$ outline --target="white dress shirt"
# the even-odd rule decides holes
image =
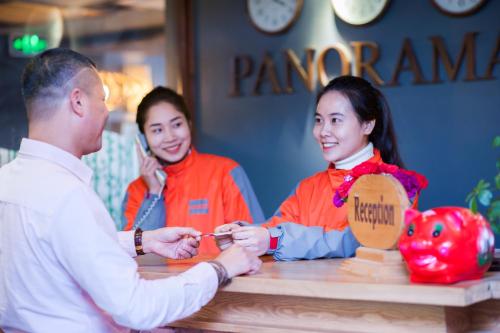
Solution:
[[[102,203],[91,187],[92,171],[78,158],[54,146],[35,140],[23,139],[17,158],[0,169],[0,327],[7,332],[124,332],[127,328],[146,329],[160,326],[192,314],[212,299],[217,289],[217,277],[212,265],[201,263],[179,276],[157,280],[144,280],[138,275],[136,262],[130,256],[135,254],[132,232],[117,233],[112,220]]]

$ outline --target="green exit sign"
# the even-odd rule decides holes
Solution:
[[[47,49],[48,45],[47,40],[35,34],[24,34],[19,36],[11,36],[10,41],[10,48],[12,56],[30,56],[35,55]]]

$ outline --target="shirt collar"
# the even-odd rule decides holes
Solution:
[[[368,160],[374,156],[374,150],[373,145],[370,141],[364,148],[351,156],[341,161],[335,162],[335,169],[340,170],[349,170],[358,165]]]
[[[86,184],[89,185],[92,177],[93,172],[86,164],[73,155],[53,145],[41,141],[25,138],[23,138],[20,146],[19,155],[24,156],[28,156],[43,159],[58,165],[66,169],[72,173]]]

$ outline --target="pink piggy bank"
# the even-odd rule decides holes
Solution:
[[[399,249],[406,262],[412,282],[441,283],[452,283],[463,280],[481,278],[491,264],[494,253],[494,236],[487,221],[479,214],[473,214],[470,210],[459,207],[441,207],[421,212],[409,208],[405,213],[405,220],[406,226],[399,240]]]

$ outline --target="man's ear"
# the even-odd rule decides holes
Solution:
[[[83,109],[84,103],[84,95],[82,90],[78,88],[74,88],[70,93],[70,103],[72,111],[79,117],[83,117],[84,113],[84,107]]]
[[[376,121],[374,118],[373,120],[364,122],[363,125],[363,134],[368,135],[370,135],[372,132],[375,126]]]

